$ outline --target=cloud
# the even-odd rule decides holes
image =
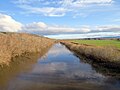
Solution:
[[[118,35],[120,32],[120,26],[118,25],[112,25],[96,26],[92,26],[84,25],[77,27],[62,26],[58,25],[50,25],[43,22],[35,22],[27,24],[23,24],[15,20],[10,16],[4,14],[0,14],[0,31],[9,32],[25,32],[33,34],[44,35],[54,35],[58,34],[56,35],[65,34],[79,34],[88,35],[86,36],[90,37],[89,35],[95,34],[94,35],[94,36],[100,34],[98,33],[102,33],[99,35],[104,36],[105,34],[108,35],[108,34],[111,35]],[[113,34],[109,34],[109,33],[113,33]],[[101,34],[103,33],[104,35]],[[63,36],[64,38],[64,35]]]
[[[120,36],[120,32],[92,32],[94,33],[90,33],[76,34],[66,34],[52,35],[45,35],[46,37],[56,39],[73,39],[86,38],[94,38],[107,37],[111,37]]]
[[[115,32],[120,31],[120,26],[118,25],[106,25],[102,26],[95,26],[95,30],[92,31],[99,32]]]
[[[34,22],[26,25],[24,25],[24,28],[23,26],[21,32],[26,32],[31,33],[44,35],[55,34],[65,34],[80,33],[86,33],[91,31],[89,27],[87,26],[83,26],[80,28],[75,28],[66,26],[52,25],[48,25],[43,22]]]
[[[88,27],[84,27],[80,28],[81,31],[85,33],[91,32],[91,29],[87,26]]]
[[[7,32],[5,31],[12,32],[16,32],[20,30],[21,30],[22,26],[22,24],[21,23],[16,21],[10,16],[3,14],[0,13],[0,31],[2,31]]]
[[[56,26],[48,25],[43,22],[35,22],[25,25],[24,26],[21,31],[21,32],[25,32],[37,34],[43,34],[41,35],[48,34],[56,34],[64,32],[62,33],[71,32],[75,31],[71,28],[68,28]]]
[[[35,22],[27,24],[22,24],[19,22],[15,20],[10,16],[4,14],[0,14],[0,31],[9,32],[25,32],[37,34],[43,35],[52,34],[60,34],[75,33],[79,32],[80,33],[89,32],[90,30],[86,27],[81,28],[81,30],[78,29],[80,28],[75,28],[63,26],[55,25],[48,25],[43,22]]]
[[[25,32],[37,34],[44,35],[48,35],[63,34],[74,34],[89,33],[93,33],[97,32],[95,33],[104,32],[120,32],[120,26],[118,25],[111,25],[97,26],[91,26],[83,25],[79,27],[72,27],[66,26],[52,25],[45,24],[44,22],[35,22],[25,25],[24,26],[21,31],[21,32]]]
[[[26,23],[25,28],[33,30],[40,29],[42,30],[46,28],[47,26],[45,23],[41,22],[32,22],[34,23],[27,24]]]
[[[51,0],[13,0],[13,3],[17,5],[17,7],[22,8],[24,11],[25,9],[25,12],[29,13],[38,14],[46,16],[58,17],[65,16],[68,12],[72,12],[74,14],[77,12],[78,15],[81,11],[81,9],[88,7],[103,6],[101,7],[111,5],[115,2],[112,0],[53,0],[55,1]]]
[[[40,8],[36,7],[33,7],[29,5],[19,5],[19,7],[26,10],[26,13],[30,13],[39,14],[46,16],[49,16],[60,17],[65,15],[66,9],[64,8],[60,8],[48,7],[44,7]]]

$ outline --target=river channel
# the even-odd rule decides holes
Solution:
[[[22,64],[22,66],[18,67],[23,69],[21,71],[21,69],[17,72],[13,69],[12,73],[11,71],[12,75],[8,73],[6,75],[2,74],[0,76],[0,90],[120,90],[120,79],[119,75],[120,73],[116,73],[118,74],[117,78],[116,78],[112,76],[106,75],[97,69],[97,70],[90,64],[86,62],[85,62],[78,57],[72,52],[68,50],[65,46],[58,43],[58,44],[53,45],[47,52],[46,54],[39,58],[36,59],[38,60],[31,62],[27,62],[26,64]],[[17,66],[12,67],[15,68],[19,66]],[[17,73],[13,74],[15,72]],[[22,68],[25,67],[27,68]]]

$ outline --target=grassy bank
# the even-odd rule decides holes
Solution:
[[[72,40],[72,42],[74,42],[82,44],[94,45],[99,46],[104,46],[115,47],[120,48],[120,41],[118,40]]]
[[[5,87],[3,86],[8,86],[6,85],[9,80],[13,77],[18,75],[23,72],[29,71],[36,62],[37,64],[37,60],[42,57],[48,52],[52,45],[51,45],[47,47],[42,49],[42,52],[34,53],[28,53],[21,56],[20,56],[13,58],[11,62],[9,64],[9,68],[8,66],[4,66],[4,70],[2,66],[0,69],[0,86]],[[2,90],[4,90],[3,88]],[[0,89],[1,90],[1,87]]]
[[[82,44],[75,43],[71,42],[64,41],[60,42],[63,44],[70,49],[70,50],[75,52],[79,55],[85,56],[85,57],[90,59],[94,61],[94,62],[101,63],[101,65],[107,66],[108,67],[112,67],[113,69],[113,67],[117,68],[119,67],[120,69],[120,51],[114,48],[106,47],[97,46]]]
[[[11,63],[12,58],[28,53],[41,52],[42,52],[42,50],[52,44],[53,44],[54,40],[53,40],[43,37],[35,35],[28,34],[22,33],[8,33],[4,32],[2,33],[1,31],[0,36],[0,66],[7,65],[9,65],[10,61]]]

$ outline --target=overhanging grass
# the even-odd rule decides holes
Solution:
[[[113,46],[119,48],[120,48],[120,41],[114,40],[74,40],[71,42],[74,42],[82,44],[87,44],[91,45],[104,46]]]

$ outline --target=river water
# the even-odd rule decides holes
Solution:
[[[36,61],[29,64],[27,63],[22,65],[21,70],[15,74],[10,76],[8,72],[6,76],[4,74],[0,76],[0,90],[120,90],[120,80],[108,75],[106,75],[98,70],[98,69],[96,70],[92,65],[87,63],[83,61],[75,55],[64,46],[60,44],[55,44],[47,53]],[[8,77],[10,78],[8,79],[5,78],[5,81],[4,81],[4,77]],[[12,74],[14,72],[15,72],[13,68]],[[27,70],[26,68],[22,68],[27,66]],[[116,76],[119,77],[119,76],[120,75]],[[17,67],[12,67],[15,68]],[[4,82],[4,84],[2,83]]]

